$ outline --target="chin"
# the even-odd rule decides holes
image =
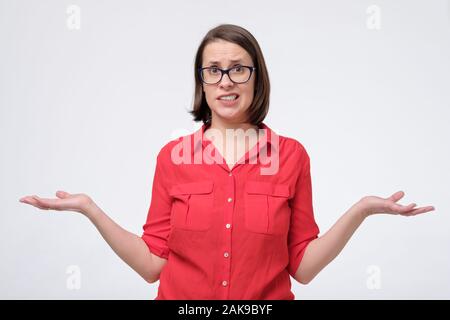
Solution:
[[[239,114],[232,114],[224,112],[222,113],[216,113],[217,116],[224,121],[231,123],[233,123],[239,120],[240,117]]]

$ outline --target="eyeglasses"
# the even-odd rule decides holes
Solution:
[[[198,71],[199,71],[201,80],[206,84],[215,84],[219,83],[222,79],[224,74],[227,74],[230,80],[234,83],[240,84],[245,83],[249,80],[252,74],[256,69],[256,67],[239,65],[228,69],[221,69],[217,67],[207,67],[199,68]]]

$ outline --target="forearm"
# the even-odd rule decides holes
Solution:
[[[144,240],[137,235],[125,230],[104,213],[103,210],[94,203],[86,211],[86,215],[88,218],[95,226],[105,240],[117,255],[148,282],[154,282],[159,276],[156,270],[153,266],[153,262],[152,255],[144,241]]]
[[[359,201],[348,210],[344,214],[324,235],[310,242],[306,248],[304,255],[298,268],[295,275],[295,279],[304,284],[308,283],[327,265],[340,253],[351,237],[356,230],[364,220],[367,215]]]

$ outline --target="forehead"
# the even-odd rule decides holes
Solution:
[[[206,45],[203,51],[202,59],[204,64],[212,63],[227,64],[236,62],[251,63],[252,61],[251,57],[245,49],[238,45],[234,43],[222,40],[216,40]]]

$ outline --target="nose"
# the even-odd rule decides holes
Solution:
[[[221,81],[220,80],[219,86],[222,87],[230,87],[234,85],[234,84],[229,77],[229,75],[228,74],[224,74]]]

